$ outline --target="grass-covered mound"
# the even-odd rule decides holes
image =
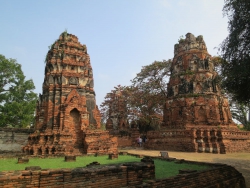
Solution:
[[[76,162],[66,162],[64,161],[64,157],[52,158],[43,158],[45,159],[37,158],[30,158],[28,163],[20,164],[17,163],[17,159],[15,158],[4,159],[0,159],[0,171],[6,171],[23,170],[28,166],[39,166],[43,169],[52,169],[69,168],[84,167],[89,164],[95,161],[99,162],[101,165],[110,164],[124,163],[129,162],[140,162],[141,159],[134,156],[126,155],[119,155],[118,159],[112,160],[109,159],[107,155],[103,155],[105,156],[97,156],[99,157],[91,156],[80,156],[76,158]],[[177,164],[174,162],[166,161],[158,159],[154,159],[155,165],[155,169],[156,179],[169,177],[174,176],[178,174],[180,169],[201,170],[207,169],[210,167],[203,165],[190,164],[186,163]]]

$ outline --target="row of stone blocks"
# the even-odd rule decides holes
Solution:
[[[68,155],[64,156],[64,161],[67,162],[75,162],[76,160],[76,156],[74,155]],[[29,162],[29,158],[23,157],[18,157],[18,162],[16,163],[27,163]],[[112,160],[114,159],[118,159],[118,154],[116,154],[112,153],[108,155],[110,157],[108,158]],[[98,154],[95,154],[95,156],[98,156]]]

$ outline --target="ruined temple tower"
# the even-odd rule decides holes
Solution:
[[[192,33],[186,33],[186,39],[181,39],[178,44],[175,45],[174,52],[174,56],[171,68],[171,74],[168,86],[168,97],[166,103],[164,115],[164,123],[167,128],[175,129],[179,129],[191,127],[207,127],[207,126],[216,128],[217,126],[228,128],[228,127],[235,128],[235,124],[233,123],[227,98],[221,93],[221,90],[217,82],[217,73],[214,68],[214,64],[211,60],[211,55],[208,54],[206,46],[202,36],[195,37]]]
[[[109,104],[108,117],[106,125],[106,129],[112,132],[115,130],[123,131],[129,129],[129,124],[127,120],[127,112],[126,103],[123,96],[123,91],[122,89],[118,87],[116,90],[112,90],[111,92],[107,94],[106,98],[109,98]]]
[[[96,105],[94,88],[93,73],[89,57],[86,46],[79,43],[77,36],[63,32],[58,39],[51,46],[47,54],[46,58],[45,75],[43,85],[43,93],[39,96],[39,100],[37,104],[36,115],[35,133],[29,136],[29,144],[22,149],[27,154],[39,155],[62,154],[72,154],[76,155],[94,153],[99,153],[104,154],[117,152],[117,143],[116,138],[110,136],[108,132],[100,129],[100,125],[101,115]]]
[[[207,51],[206,45],[202,36],[195,37],[192,33],[187,33],[185,39],[181,39],[174,47],[174,56],[171,67],[171,74],[168,85],[168,94],[164,108],[163,126],[161,131],[153,131],[148,133],[149,142],[146,147],[152,149],[163,149],[179,151],[210,152],[217,153],[244,151],[250,151],[250,132],[240,131],[232,120],[228,100],[223,94],[218,84],[217,76],[211,56]]]

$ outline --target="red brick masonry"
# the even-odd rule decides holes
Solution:
[[[148,141],[144,147],[150,149],[195,152],[225,153],[228,152],[250,152],[250,132],[239,130],[233,121],[228,100],[221,90],[218,80],[218,74],[215,69],[213,59],[207,51],[207,48],[202,36],[195,37],[192,33],[187,33],[185,39],[181,39],[174,47],[174,57],[171,66],[171,73],[168,85],[168,93],[164,109],[163,124],[160,131],[150,131],[147,135]]]
[[[45,75],[43,85],[43,93],[39,95],[39,99],[37,103],[36,116],[35,132],[29,136],[27,145],[23,147],[23,152],[28,155],[54,155],[59,154],[74,155],[78,155],[94,153],[117,153],[117,139],[109,135],[108,131],[101,130],[101,117],[95,99],[93,72],[86,46],[81,44],[76,36],[64,32],[59,37],[52,45],[46,56]]]
[[[130,163],[114,165],[95,167],[69,169],[47,170],[27,170],[11,172],[0,172],[0,187],[6,188],[15,187],[19,187],[46,188],[50,187],[57,188],[70,187],[74,188],[79,187],[103,188],[132,187],[158,187],[181,188],[186,187],[190,188],[211,187],[218,187],[234,188],[236,187],[245,188],[245,181],[241,173],[240,173],[232,167],[227,165],[194,162],[181,160],[185,162],[210,165],[212,168],[208,170],[186,174],[181,174],[174,177],[156,180],[155,179],[155,166],[151,162],[147,163],[142,162],[140,163]]]

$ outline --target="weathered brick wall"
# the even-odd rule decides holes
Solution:
[[[243,152],[250,152],[250,131],[230,130],[225,129],[221,130],[216,128],[210,130],[208,129],[198,129],[186,130],[178,129],[155,131],[148,131],[147,135],[148,140],[144,146],[146,149],[161,150],[177,151],[192,152],[222,153]]]
[[[9,128],[0,128],[0,153],[13,152],[21,152],[21,148],[25,145],[27,144],[29,134],[34,132],[34,130],[32,129],[27,129]]]
[[[118,145],[119,148],[128,147],[136,147],[138,146],[137,141],[136,141],[138,137],[140,134],[137,128],[130,128],[130,129],[123,131],[125,130],[109,130],[109,133],[112,135],[117,137]]]
[[[191,131],[185,130],[164,130],[160,131],[150,131],[146,134],[148,139],[144,146],[146,149],[161,150],[181,151],[195,152],[196,150],[194,140],[194,136]]]
[[[123,137],[120,136],[116,138],[118,138],[118,147],[130,147],[134,144],[132,143],[136,140],[134,140],[129,136],[121,136]]]
[[[240,131],[222,131],[223,142],[225,146],[225,149],[227,153],[240,152],[250,152],[250,131],[242,131],[238,130]]]
[[[241,173],[240,173],[232,167],[227,165],[220,165],[220,166],[212,168],[209,170],[205,170],[201,172],[197,172],[189,174],[180,174],[174,177],[170,178],[163,179],[157,180],[150,180],[145,183],[145,187],[155,187],[176,188],[181,188],[185,187],[192,188],[209,187],[224,188],[244,188],[246,187],[244,178]]]
[[[151,163],[128,163],[117,165],[113,165],[98,167],[68,169],[48,170],[28,170],[9,172],[0,172],[0,187],[30,187],[45,188],[51,187],[55,188],[72,187],[72,188],[77,187],[105,188],[120,187],[148,187],[168,187],[181,188],[185,187],[192,188],[208,187],[227,188],[246,188],[245,181],[241,173],[240,173],[232,167],[227,165],[196,162],[182,160],[182,162],[210,165],[212,168],[198,172],[187,174],[181,174],[174,177],[155,180],[155,166]]]
[[[49,170],[39,170],[33,171],[29,170],[10,172],[4,172],[0,173],[0,187],[34,187],[45,188],[51,187],[55,188],[70,187],[86,187],[97,188],[101,187],[104,188],[132,186],[140,185],[143,183],[143,179],[154,179],[155,169],[153,164],[139,163],[128,163],[124,165],[113,165],[105,166],[97,168],[96,167],[84,168],[67,169]]]

